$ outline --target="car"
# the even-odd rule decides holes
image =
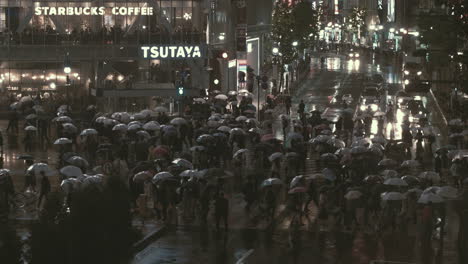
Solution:
[[[378,111],[379,109],[380,100],[376,99],[365,99],[361,102],[360,109],[360,110],[364,112],[365,111],[370,107],[371,112],[374,113]]]
[[[353,98],[351,94],[344,94],[342,97],[342,101],[346,102],[348,105],[352,103],[353,102]]]
[[[403,69],[402,68],[404,79],[403,77],[403,82],[405,86],[407,86],[411,84],[418,83],[420,80],[427,79],[425,75],[423,70],[423,66],[421,64],[413,62],[408,62],[404,64]]]
[[[380,100],[380,94],[378,88],[372,87],[366,87],[362,93],[361,95],[361,99],[374,100]]]
[[[359,59],[360,55],[359,53],[352,50],[351,50],[349,54],[348,53],[348,58],[352,60],[357,59],[355,60]]]

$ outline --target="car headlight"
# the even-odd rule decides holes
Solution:
[[[354,54],[352,53],[349,54],[350,57],[354,57]]]
[[[378,107],[379,109],[378,105],[374,104],[371,105],[371,110],[374,112],[378,111]]]
[[[417,74],[419,76],[423,73],[420,71],[418,71]]]
[[[356,58],[359,58],[360,56],[359,52],[358,54],[357,52],[355,55]]]
[[[398,98],[398,103],[403,103],[403,99],[401,97],[399,100]]]
[[[360,108],[361,111],[365,111],[366,110],[366,106],[365,105],[361,105]]]
[[[409,121],[410,122],[412,123],[413,121],[413,117],[411,116],[410,115],[408,119]]]
[[[404,73],[405,75],[409,75],[409,71],[405,70]]]
[[[407,79],[405,81],[404,79],[404,84],[407,85],[411,82]]]

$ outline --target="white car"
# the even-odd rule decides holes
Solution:
[[[344,94],[342,97],[342,101],[346,102],[347,104],[351,104],[353,102],[353,98],[351,94]]]
[[[359,59],[360,55],[358,52],[351,51],[348,55],[348,56],[351,60],[355,59]]]

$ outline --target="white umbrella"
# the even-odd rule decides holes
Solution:
[[[72,119],[70,117],[66,116],[60,116],[56,118],[55,121],[58,122],[63,122],[68,123],[72,122]]]
[[[249,119],[245,116],[238,116],[235,120],[238,122],[243,122]]]
[[[75,166],[85,168],[89,167],[89,162],[82,157],[78,156],[73,156],[68,159],[67,160],[68,163]]]
[[[451,186],[443,186],[439,188],[436,193],[437,194],[443,198],[450,199],[454,199],[458,197],[458,189],[455,188]]]
[[[135,120],[130,122],[126,125],[129,126],[134,125],[135,124],[141,127],[143,126],[143,123],[137,120]]]
[[[78,130],[76,126],[71,123],[63,123],[62,125],[63,129],[73,133],[77,132],[77,130]]]
[[[128,126],[128,130],[131,131],[137,130],[141,128],[141,125],[137,124],[132,124]]]
[[[133,180],[133,181],[138,182],[142,182],[151,179],[153,175],[148,171],[143,171],[134,175]]]
[[[41,173],[42,171],[45,175],[46,176],[52,176],[53,174],[53,172],[49,165],[45,163],[35,163],[28,167],[27,172],[32,173],[37,176],[39,176]]]
[[[185,159],[179,158],[174,160],[173,159],[172,163],[177,165],[181,167],[183,167],[189,169],[193,169],[193,164],[189,161]]]
[[[61,145],[70,144],[73,142],[70,139],[66,138],[61,138],[57,139],[54,143],[54,145]]]
[[[141,113],[136,113],[131,117],[135,120],[141,120],[145,118],[146,116]]]
[[[433,171],[426,171],[419,174],[419,178],[430,181],[435,182],[439,182],[440,180],[440,175],[437,173]]]
[[[158,113],[165,113],[169,112],[167,108],[162,106],[159,106],[155,108],[154,107],[154,111]]]
[[[228,133],[231,131],[231,130],[232,129],[227,126],[221,126],[216,129],[219,131],[220,131]]]
[[[97,117],[95,120],[96,123],[104,123],[105,120],[107,120],[107,117],[103,116],[99,116],[101,117]]]
[[[128,128],[127,125],[123,124],[119,124],[115,125],[112,129],[114,131],[127,131]]]
[[[188,169],[190,170],[186,170],[182,172],[181,172],[179,176],[182,177],[187,178],[191,177],[195,177],[199,176],[199,172],[196,170],[192,170]]]
[[[408,160],[404,161],[401,165],[402,167],[406,167],[413,168],[417,167],[421,164],[416,160]]]
[[[115,125],[119,123],[117,120],[111,119],[105,119],[103,122],[104,125],[108,126]]]
[[[398,192],[386,192],[381,194],[381,199],[384,201],[400,201],[405,199],[405,196],[402,194]]]
[[[271,154],[268,159],[269,159],[270,163],[271,162],[275,160],[283,157],[283,154],[280,152],[276,152],[272,154]]]
[[[428,193],[423,193],[420,197],[417,202],[422,204],[426,204],[430,202],[433,203],[440,203],[444,202],[444,199],[438,195],[434,193],[430,192],[426,192]]]
[[[377,164],[380,166],[385,166],[383,167],[390,166],[396,166],[397,164],[397,162],[395,160],[391,159],[383,159]]]
[[[282,185],[283,183],[280,179],[276,178],[269,178],[265,180],[264,180],[261,185],[261,187],[271,186],[276,185]]]
[[[178,117],[173,119],[172,119],[170,123],[173,125],[182,125],[187,124],[187,122],[184,118]]]
[[[80,177],[83,175],[82,170],[78,167],[71,165],[67,166],[66,166],[60,169],[60,173],[67,177],[67,178],[76,177]]]
[[[79,134],[82,136],[92,135],[96,135],[98,134],[97,130],[96,130],[92,128],[87,128],[89,129],[85,129]]]
[[[158,173],[154,176],[152,180],[156,183],[156,182],[169,179],[175,179],[173,175],[171,173],[167,172],[161,172],[159,173]]]
[[[247,149],[240,149],[238,150],[234,153],[233,158],[237,158],[244,153],[245,153],[249,150]]]
[[[37,128],[34,126],[27,126],[25,129],[25,131],[37,131]]]
[[[139,131],[136,133],[137,135],[142,137],[146,139],[148,139],[152,136],[146,131],[142,130],[140,131]]]
[[[395,178],[398,177],[398,172],[394,170],[384,170],[381,174],[384,178],[385,179]]]
[[[206,100],[202,98],[194,98],[193,101],[199,103],[206,103]]]
[[[362,193],[361,192],[356,190],[351,190],[353,191],[349,191],[345,196],[344,195],[345,199],[350,200],[354,200],[359,199],[362,195]]]
[[[225,95],[223,94],[219,94],[215,96],[215,99],[223,100],[227,100],[229,98]]]
[[[155,121],[151,121],[143,125],[143,129],[150,131],[156,131],[160,129],[160,124],[157,122]]]
[[[25,96],[21,98],[19,102],[21,103],[31,101],[33,100],[31,96]]]
[[[145,110],[140,111],[140,114],[144,117],[150,117],[154,115],[154,112],[148,109],[143,109]]]
[[[408,186],[408,184],[403,180],[399,178],[391,178],[386,180],[385,180],[384,184],[386,185],[397,186]]]

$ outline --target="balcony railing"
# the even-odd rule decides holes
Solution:
[[[22,33],[20,34],[0,33],[0,44],[3,45],[15,46],[22,45],[113,45],[143,45],[158,44],[162,45],[167,44],[197,44],[206,43],[205,34],[198,32],[176,32],[172,34],[166,33],[138,32],[129,35],[119,34],[87,33],[65,34],[36,32],[34,33]]]

